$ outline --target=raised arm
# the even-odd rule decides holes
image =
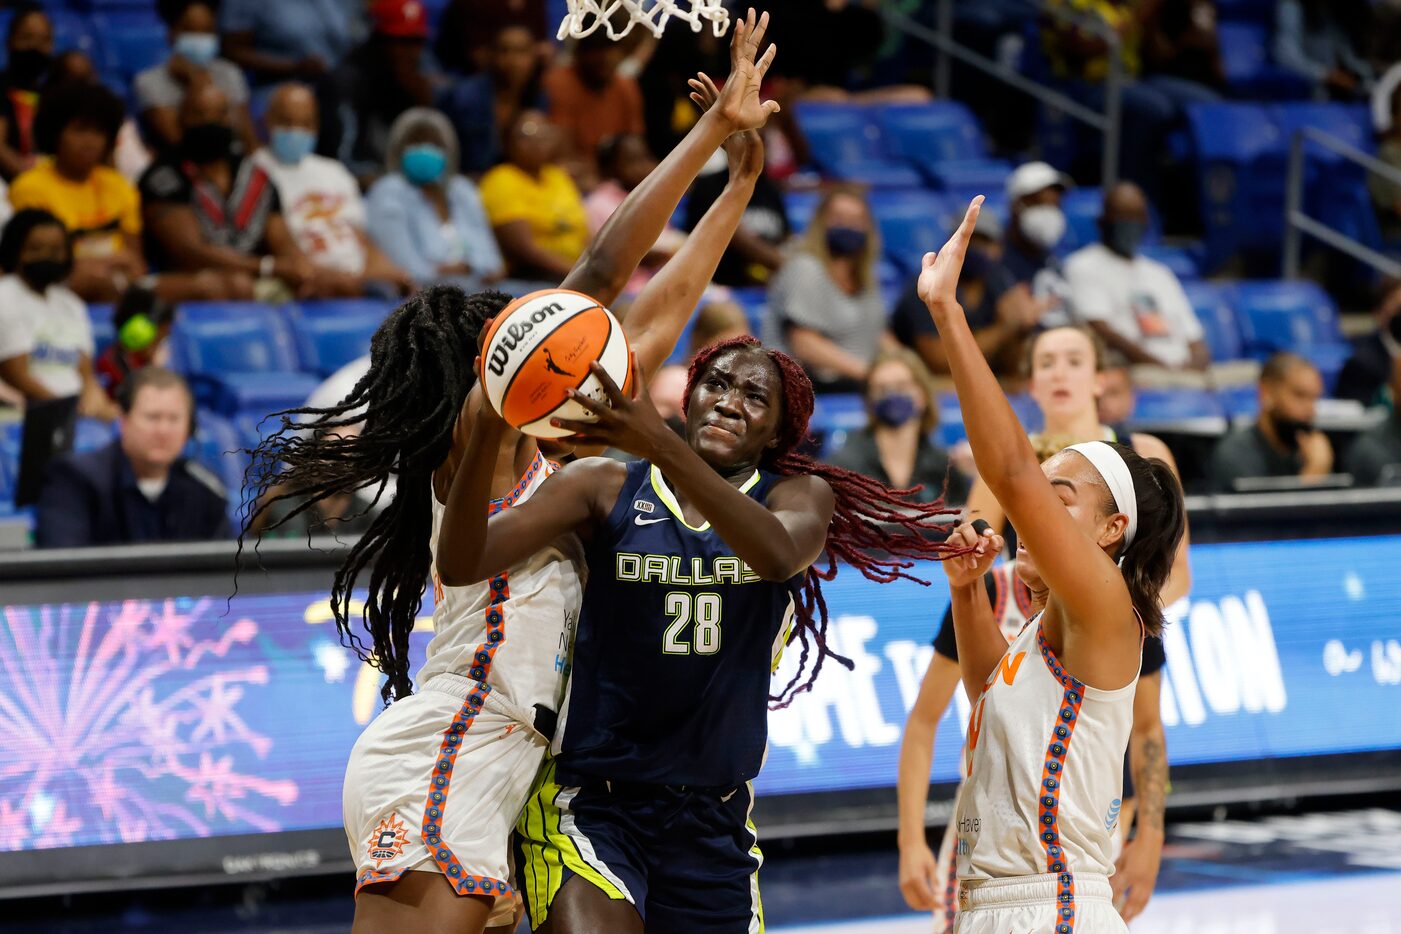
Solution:
[[[724,143],[729,161],[729,181],[721,195],[715,200],[674,257],[649,281],[625,317],[624,327],[644,378],[652,376],[672,352],[688,319],[704,292],[742,218],[764,163],[764,147],[757,130],[748,130],[731,135]],[[720,94],[704,75],[692,80],[692,99],[708,111]]]
[[[768,23],[767,12],[757,18],[751,8],[746,18],[735,22],[731,46],[732,72],[716,103],[662,162],[622,203],[595,237],[561,286],[592,296],[607,306],[615,301],[636,268],[655,243],[683,195],[711,155],[732,133],[762,127],[770,116],[780,110],[777,102],[760,100],[759,88],[777,50],[773,45],[756,61]]]
[[[978,472],[1029,550],[1034,553],[1040,575],[1063,610],[1064,623],[1072,629],[1095,635],[1119,635],[1132,612],[1131,598],[1119,570],[1101,547],[1078,527],[1061,498],[1044,475],[1027,436],[973,338],[954,289],[982,200],[981,196],[972,202],[960,227],[940,253],[925,256],[918,290],[943,338]]]

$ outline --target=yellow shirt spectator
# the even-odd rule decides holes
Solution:
[[[1098,82],[1106,78],[1109,68],[1107,49],[1103,39],[1094,31],[1050,15],[1045,18],[1047,25],[1043,33],[1045,51],[1055,74],[1059,77]],[[1120,42],[1120,57],[1125,76],[1132,77],[1140,72],[1140,0],[1053,0],[1052,4],[1087,19],[1098,19],[1118,35]]]
[[[481,180],[480,192],[485,210],[494,228],[524,219],[528,224],[534,240],[542,248],[570,263],[578,259],[587,245],[588,235],[586,212],[580,193],[570,176],[556,165],[543,165],[536,179],[512,164],[502,164],[488,171]]]
[[[73,237],[74,258],[108,255],[122,249],[124,236],[137,237],[141,231],[140,199],[137,190],[117,170],[104,166],[95,167],[85,182],[75,182],[63,176],[55,169],[52,159],[44,158],[34,167],[16,176],[8,192],[15,211],[30,208],[44,209],[60,219]]]

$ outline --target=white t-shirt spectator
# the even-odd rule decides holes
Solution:
[[[277,189],[284,219],[297,245],[315,265],[357,275],[364,274],[366,254],[362,235],[366,228],[366,217],[363,199],[355,179],[340,162],[317,155],[308,155],[295,165],[283,164],[266,149],[259,149],[254,156],[254,161],[268,173]]]
[[[29,355],[29,373],[58,397],[77,396],[82,392],[82,380],[78,368],[81,355],[92,356],[96,348],[86,307],[81,299],[64,285],[50,286],[42,296],[36,293],[16,275],[0,276],[0,361]]]
[[[1185,367],[1191,360],[1190,345],[1203,338],[1204,332],[1180,283],[1174,273],[1163,264],[1141,255],[1127,260],[1101,244],[1091,244],[1071,254],[1064,262],[1065,276],[1070,288],[1073,307],[1078,320],[1101,321],[1168,366]]]

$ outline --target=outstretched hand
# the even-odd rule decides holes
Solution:
[[[647,460],[655,460],[657,451],[668,442],[676,443],[677,436],[658,413],[646,389],[645,378],[634,354],[630,354],[630,379],[633,394],[629,397],[621,390],[597,360],[590,364],[591,371],[603,387],[608,402],[600,402],[576,390],[570,390],[568,396],[595,416],[595,421],[551,419],[552,426],[573,432],[571,440],[578,446],[614,448]]]
[[[764,166],[765,149],[762,138],[756,129],[745,129],[731,134],[723,144],[727,156],[731,179],[755,179],[760,175]],[[695,78],[689,79],[688,83],[691,88],[690,99],[703,111],[709,111],[719,98],[721,93],[710,77],[701,72]]]
[[[958,308],[957,287],[969,244],[984,200],[981,194],[972,200],[959,227],[938,253],[925,253],[917,287],[919,296],[937,320],[942,314]]]
[[[775,101],[763,101],[760,97],[760,87],[776,54],[776,45],[771,45],[756,61],[756,56],[763,43],[769,20],[767,11],[757,18],[754,9],[750,7],[745,18],[735,21],[731,45],[731,73],[718,97],[715,109],[716,116],[730,125],[735,132],[763,127],[770,116],[779,112],[781,106]]]

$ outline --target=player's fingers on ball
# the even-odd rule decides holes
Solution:
[[[577,403],[597,416],[602,417],[610,413],[612,407],[575,389],[568,389],[566,393],[566,397]]]
[[[600,360],[591,361],[590,367],[594,375],[599,381],[604,391],[614,408],[626,398]]]

